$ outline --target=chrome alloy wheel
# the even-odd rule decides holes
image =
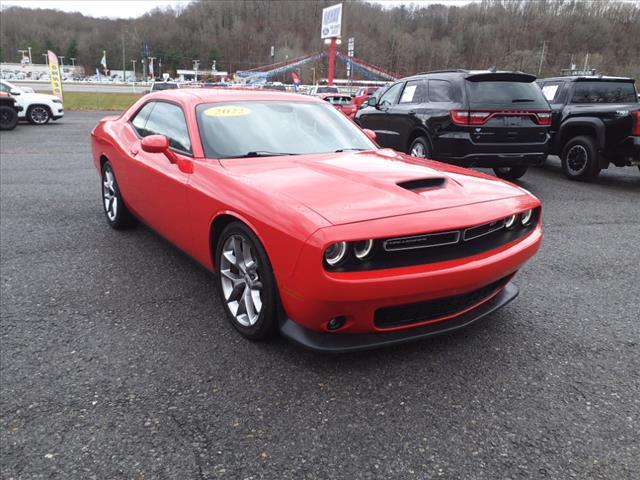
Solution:
[[[118,199],[115,190],[113,173],[110,168],[105,168],[103,175],[103,198],[105,211],[110,221],[114,222],[117,216],[118,210]]]
[[[263,304],[261,295],[263,287],[259,277],[257,260],[249,242],[240,235],[232,235],[224,242],[220,263],[220,279],[224,298],[231,313],[237,322],[241,325],[247,327],[253,326],[258,320]]]
[[[426,150],[423,144],[418,142],[413,145],[411,149],[410,154],[412,156],[420,158],[426,158]]]
[[[585,147],[579,144],[576,144],[571,147],[567,153],[567,167],[573,174],[578,175],[584,171],[588,164],[588,153]]]
[[[36,124],[46,124],[49,118],[49,113],[46,107],[40,106],[34,106],[30,111],[30,119]]]

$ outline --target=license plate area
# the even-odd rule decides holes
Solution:
[[[520,127],[524,125],[525,125],[525,117],[519,116],[504,116],[503,119],[503,123],[505,127]]]

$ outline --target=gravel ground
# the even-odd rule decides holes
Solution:
[[[144,226],[122,234],[107,227],[99,200],[99,179],[90,160],[89,133],[101,113],[69,113],[61,121],[42,127],[22,126],[1,135],[1,303],[0,478],[5,479],[436,479],[637,479],[640,468],[640,172],[634,168],[610,168],[593,184],[570,183],[562,176],[557,159],[527,173],[521,184],[543,199],[545,239],[541,252],[515,277],[522,295],[486,321],[459,333],[396,348],[343,356],[318,356],[279,339],[265,344],[242,340],[224,317],[211,275]]]

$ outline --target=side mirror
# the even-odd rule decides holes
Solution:
[[[377,104],[377,100],[375,97],[371,96],[367,98],[366,103],[369,106],[375,107]]]
[[[10,91],[11,95],[16,96],[21,95],[21,91],[16,89],[11,89]]]
[[[166,156],[170,163],[174,164],[178,162],[178,158],[174,152],[170,148],[169,139],[163,135],[150,135],[143,138],[141,142],[141,147],[143,151],[150,153],[162,153]]]
[[[366,136],[370,139],[375,142],[377,138],[377,136],[376,132],[370,129],[363,129],[364,132]]]

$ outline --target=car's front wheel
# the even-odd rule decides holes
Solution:
[[[42,125],[48,123],[51,118],[51,113],[48,107],[41,105],[35,105],[28,108],[27,114],[27,118],[30,123],[38,125]]]
[[[101,176],[102,182],[102,198],[104,211],[108,222],[111,227],[117,230],[129,228],[135,224],[135,218],[127,208],[123,201],[111,164],[108,161],[103,164]]]
[[[566,176],[571,180],[584,181],[589,181],[597,177],[600,172],[600,167],[598,163],[598,154],[595,139],[589,136],[578,136],[571,139],[564,147],[561,158],[562,168]]]
[[[431,158],[431,153],[429,141],[426,137],[422,136],[413,140],[410,146],[408,151],[409,155],[419,158]]]
[[[18,115],[16,111],[12,108],[8,106],[0,106],[0,130],[11,130],[15,128],[18,122]]]
[[[513,166],[511,167],[501,167],[493,168],[495,174],[500,178],[508,180],[515,180],[522,177],[526,172],[529,168],[526,166]]]
[[[276,286],[271,266],[265,251],[258,238],[247,226],[240,222],[232,222],[223,229],[218,242],[215,255],[218,273],[218,284],[220,296],[228,316],[233,326],[245,337],[254,340],[260,340],[271,336],[277,329],[277,303]]]

